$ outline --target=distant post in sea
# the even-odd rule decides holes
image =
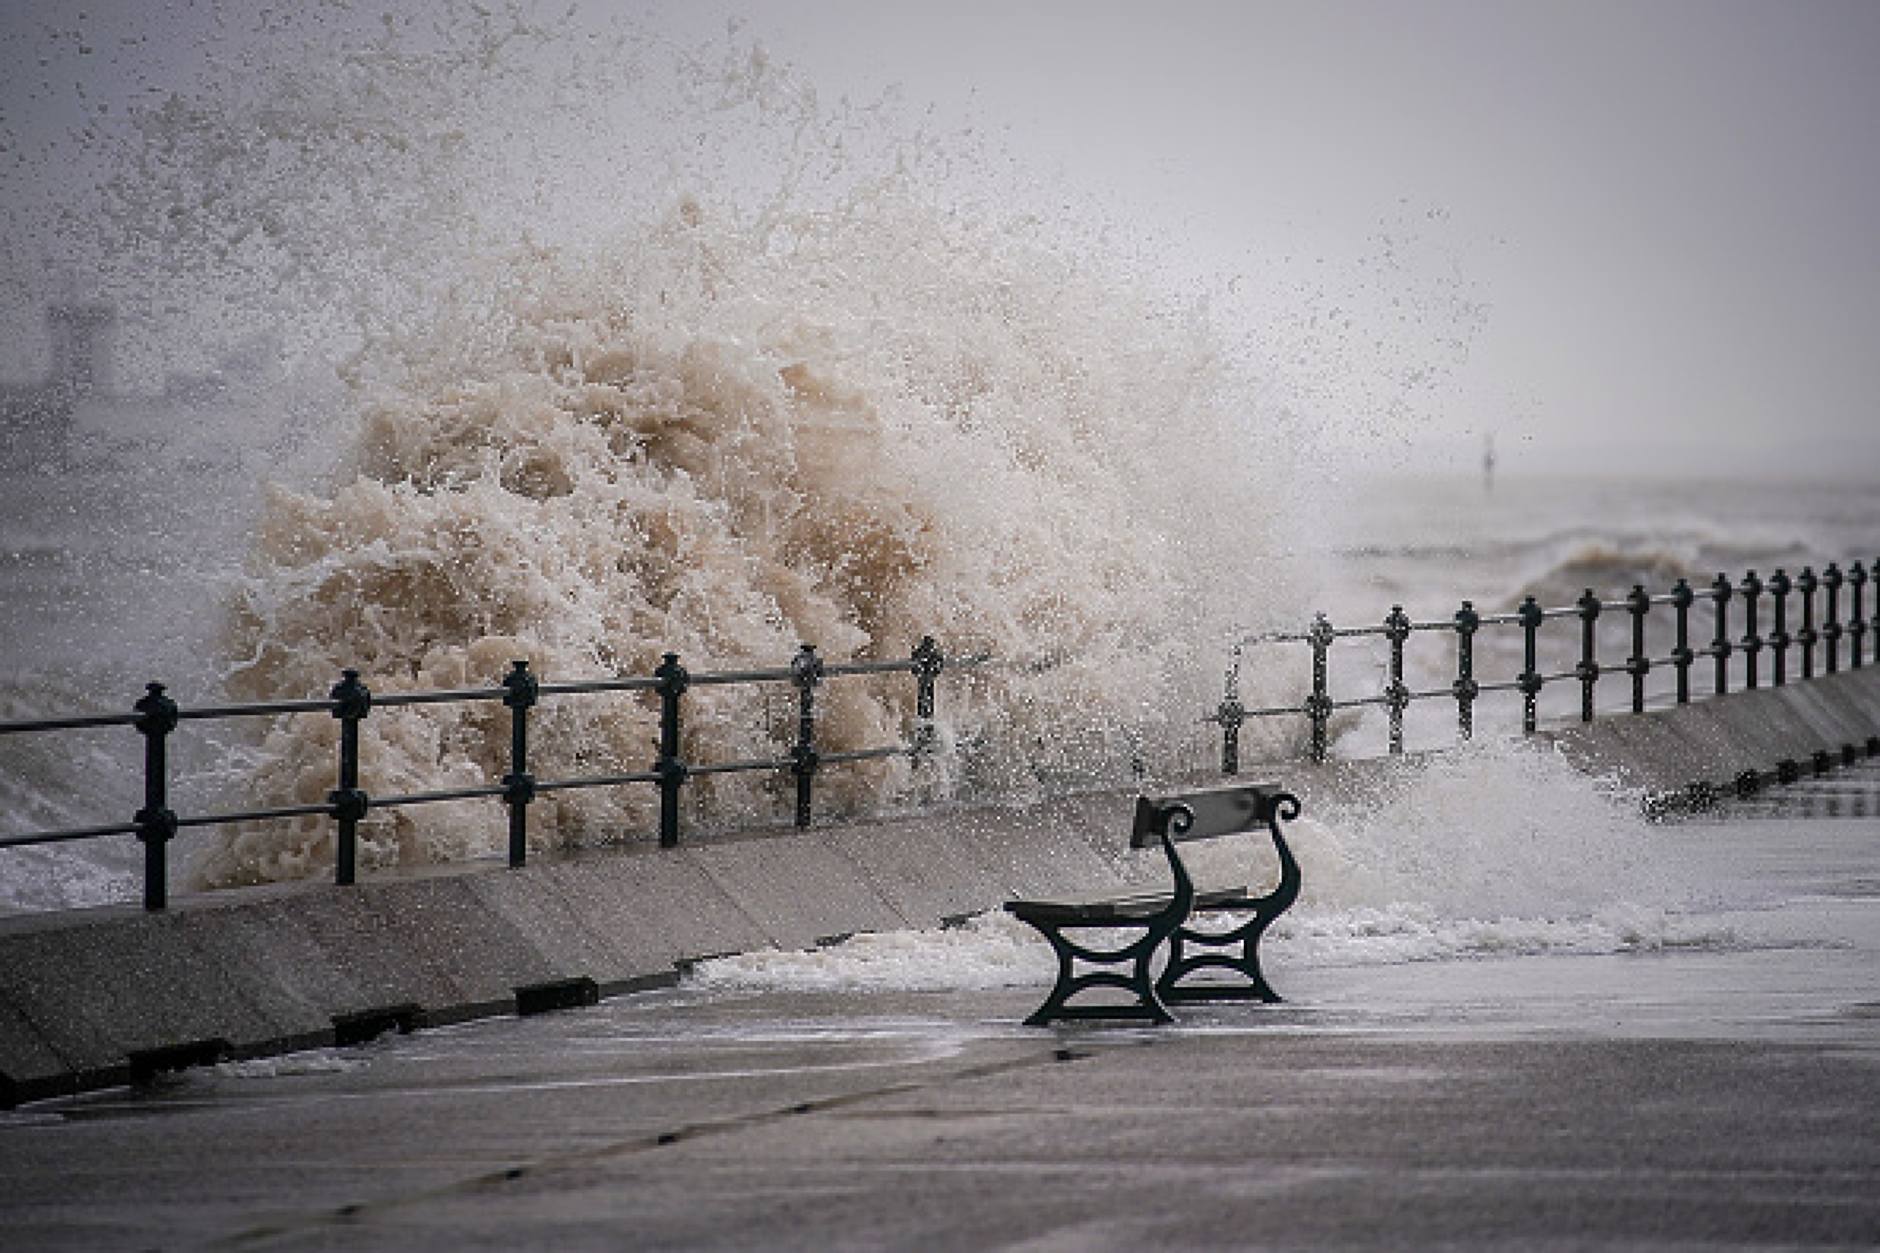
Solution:
[[[1485,434],[1482,462],[1483,485],[1485,494],[1491,492],[1493,487],[1493,476],[1496,463],[1493,432]]]

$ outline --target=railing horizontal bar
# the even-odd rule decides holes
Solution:
[[[123,714],[93,715],[67,718],[0,722],[0,735],[17,732],[28,732],[67,729],[82,729],[135,724],[141,716],[135,713]]]
[[[760,770],[783,770],[791,768],[795,763],[788,759],[770,759],[768,760],[749,760],[688,767],[688,773],[693,776],[745,772]]]
[[[1294,715],[1303,715],[1310,712],[1302,706],[1287,706],[1285,707],[1243,708],[1240,712],[1242,718],[1272,717]],[[1221,725],[1221,719],[1218,711],[1204,715],[1197,719],[1194,725]]]
[[[551,683],[544,682],[539,685],[538,692],[543,695],[582,694],[656,690],[661,682],[654,678],[621,678],[614,679],[576,680]]]
[[[1309,712],[1304,705],[1269,707],[1257,709],[1249,709],[1244,711],[1247,716],[1262,717],[1293,715],[1302,715]]]
[[[23,846],[61,842],[124,834],[135,834],[139,829],[136,824],[115,824],[104,826],[65,830],[14,836],[0,837],[0,847]]]
[[[537,780],[535,790],[538,794],[543,792],[660,782],[660,776],[655,772],[639,772],[615,775],[589,776],[557,780]]]
[[[331,816],[333,806],[323,803],[307,803],[297,805],[179,817],[177,821],[179,827],[194,827],[215,825],[240,821],[254,821],[307,816]]]
[[[1455,694],[1452,688],[1441,688],[1417,691],[1413,690],[1405,693],[1406,699],[1415,700],[1421,699],[1440,698],[1447,700],[1454,700]]]
[[[1481,682],[1477,684],[1477,690],[1481,693],[1500,691],[1519,691],[1521,686],[1519,680],[1509,680],[1496,682]]]
[[[1332,638],[1348,638],[1368,636],[1388,636],[1390,629],[1383,625],[1333,628]],[[1457,627],[1453,620],[1439,620],[1411,621],[1407,626],[1411,632],[1454,631]],[[1522,619],[1516,612],[1507,614],[1481,615],[1478,622],[1483,625],[1508,625],[1521,623]],[[1552,619],[1581,616],[1577,607],[1542,610],[1543,619]],[[1624,602],[1612,602],[1605,607],[1623,607]],[[1310,640],[1308,636],[1291,637],[1298,640]]]
[[[466,689],[415,693],[374,694],[373,703],[375,707],[403,706],[465,702],[500,699],[507,695],[507,689],[496,687],[494,688]]]
[[[889,673],[905,673],[913,670],[915,663],[910,660],[866,662],[830,664],[824,665],[824,674],[829,676]]]
[[[1234,643],[1242,647],[1279,643],[1308,642],[1312,636],[1301,632],[1272,632],[1241,636]]]
[[[825,764],[855,762],[899,756],[911,755],[914,750],[908,746],[896,746],[871,749],[824,753],[819,755],[819,761]]]
[[[951,658],[946,659],[949,669],[955,665],[984,664],[990,669],[1003,673],[1042,674],[1052,671],[1066,664],[1066,659],[1061,656],[1029,659],[998,659],[984,658],[981,662],[971,663],[963,661],[957,663]]]
[[[692,685],[719,685],[744,683],[788,681],[794,678],[794,671],[787,669],[693,674],[689,676]]]
[[[506,794],[507,789],[501,785],[483,785],[479,786],[383,797],[371,797],[370,804],[372,809],[490,797],[499,797]]]
[[[269,715],[283,713],[311,713],[330,712],[334,707],[334,701],[323,699],[302,700],[179,708],[177,714],[178,720],[208,720],[229,717]]]

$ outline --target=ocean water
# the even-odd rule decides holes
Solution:
[[[1256,325],[1158,266],[1156,244],[1045,188],[969,138],[933,136],[891,102],[823,102],[737,37],[701,50],[621,37],[608,46],[469,11],[458,24],[337,45],[318,29],[169,102],[87,130],[75,153],[105,172],[59,213],[9,219],[14,257],[39,247],[81,293],[119,311],[109,384],[78,409],[66,457],[11,457],[0,481],[0,718],[124,709],[155,680],[186,705],[320,696],[351,666],[379,693],[494,684],[515,657],[549,680],[647,674],[671,650],[695,670],[781,666],[803,641],[835,660],[901,658],[923,634],[996,664],[942,681],[939,783],[893,762],[824,773],[818,810],[836,815],[1193,774],[1218,752],[1203,718],[1232,682],[1249,706],[1298,704],[1309,677],[1301,645],[1241,645],[1327,613],[1338,626],[1376,624],[1391,605],[1439,619],[1468,597],[1484,612],[1727,572],[1875,558],[1870,485],[1695,481],[1664,473],[1575,480],[1390,475],[1393,442],[1366,443],[1371,416],[1326,412],[1264,363]],[[1510,739],[1519,712],[1484,701],[1478,752],[1405,771],[1381,810],[1311,815],[1298,836],[1316,897],[1295,943],[1463,951],[1495,943],[1564,948],[1695,942],[1674,910],[1690,891],[1628,802]],[[321,800],[332,786],[333,720],[282,716],[178,734],[173,806],[182,812]],[[136,736],[122,729],[0,741],[0,830],[120,822],[140,805]],[[487,782],[506,770],[507,722],[496,706],[435,706],[374,714],[365,733],[365,787],[379,795]],[[329,873],[332,824],[310,818],[188,833],[178,844],[182,887],[217,887]],[[645,770],[655,752],[652,705],[613,698],[550,702],[534,718],[533,767],[541,776]],[[0,909],[39,909],[136,898],[137,848],[125,839],[0,851]],[[469,802],[375,812],[362,826],[364,868],[492,856],[504,842],[501,806]],[[714,687],[689,696],[689,760],[776,756],[794,732],[788,702]],[[552,793],[531,811],[539,851],[649,839],[655,798],[641,788]],[[908,684],[831,687],[819,735],[827,750],[881,744],[908,731]],[[692,830],[777,821],[785,799],[759,779],[726,775],[687,788]],[[1333,664],[1340,696],[1377,691],[1385,646],[1342,643]],[[1304,726],[1291,717],[1249,727],[1245,756],[1283,762],[1302,751]],[[1382,752],[1375,713],[1347,713],[1335,725],[1337,754]],[[1413,687],[1445,685],[1453,656],[1419,638],[1409,661]],[[1484,636],[1477,675],[1510,678],[1518,641]],[[30,344],[41,308],[15,287],[9,314]],[[1446,739],[1447,715],[1419,706],[1414,741]]]

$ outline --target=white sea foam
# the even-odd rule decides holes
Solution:
[[[1287,825],[1290,840],[1302,865],[1305,886],[1298,904],[1276,922],[1262,948],[1274,965],[1364,965],[1510,955],[1638,953],[1688,948],[1737,948],[1760,943],[1740,922],[1719,916],[1686,847],[1666,842],[1626,803],[1549,751],[1505,743],[1403,763],[1378,786]],[[859,935],[831,948],[807,952],[758,952],[702,963],[693,976],[702,985],[835,989],[923,990],[1033,985],[1051,978],[1051,952],[1030,927],[998,911],[949,930]],[[1197,864],[1198,882],[1212,873]]]
[[[1273,926],[1261,948],[1269,967],[1363,965],[1544,954],[1587,955],[1756,947],[1761,942],[1736,924],[1642,905],[1614,905],[1580,917],[1449,918],[1428,905],[1400,903],[1384,907],[1331,908],[1302,905]],[[695,967],[688,982],[699,987],[748,987],[800,990],[932,991],[1044,985],[1053,977],[1054,958],[1037,932],[1003,912],[988,912],[948,929],[863,934],[824,949],[797,951],[764,950],[711,960]],[[1224,928],[1241,920],[1227,913],[1204,924]]]
[[[290,1076],[347,1073],[366,1068],[369,1063],[357,1056],[330,1049],[318,1049],[278,1056],[218,1063],[213,1069],[215,1074],[232,1079],[276,1079]]]
[[[805,990],[932,990],[1020,986],[1049,981],[1055,964],[1050,952],[1032,929],[1000,910],[976,915],[960,926],[942,929],[861,934],[825,948],[799,952],[764,950],[701,962],[691,969],[689,983],[707,987],[778,987]]]

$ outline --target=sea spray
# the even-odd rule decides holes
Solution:
[[[1326,801],[1292,827],[1306,882],[1299,903],[1276,930],[1274,952],[1311,963],[1372,963],[1535,952],[1604,953],[1738,943],[1737,935],[1696,914],[1709,904],[1681,849],[1670,846],[1643,816],[1634,797],[1613,781],[1586,774],[1546,742],[1496,737],[1440,752],[1414,755],[1365,770],[1364,783]]]
[[[493,683],[513,657],[550,680],[650,674],[666,650],[696,669],[777,667],[806,641],[833,658],[903,658],[922,635],[1007,663],[948,680],[941,707],[960,782],[977,791],[1114,776],[1132,744],[1169,742],[1217,697],[1219,648],[1229,629],[1288,601],[1267,504],[1247,489],[1273,454],[1238,408],[1237,379],[1210,343],[1089,267],[1003,230],[935,212],[913,200],[878,197],[842,216],[756,226],[693,204],[598,256],[517,255],[508,341],[474,373],[422,380],[366,414],[352,481],[326,495],[276,490],[232,628],[231,693],[244,699],[322,690],[344,665],[361,670],[380,691]],[[403,710],[374,719],[363,766],[376,787],[394,792],[499,777],[507,748],[506,711],[490,705]],[[547,703],[534,726],[537,770],[547,775],[645,769],[655,733],[646,701]],[[746,689],[693,692],[685,758],[704,762],[780,756],[791,729]],[[501,814],[462,807],[381,815],[366,825],[371,856],[406,860],[489,851]],[[911,683],[831,686],[818,740],[831,752],[895,742],[910,726]],[[557,791],[540,823],[546,840],[573,844],[648,831],[651,795]],[[318,821],[242,831],[205,871],[216,882],[299,872],[329,833]],[[324,794],[333,731],[302,720],[277,726],[265,753],[267,791]],[[818,801],[836,810],[892,799],[910,776],[901,763],[829,774]],[[694,806],[723,820],[760,821],[775,812],[762,784],[720,777],[695,783]]]
[[[991,654],[996,665],[946,675],[941,702],[943,760],[917,782],[961,797],[1118,776],[1135,760],[1174,773],[1194,751],[1194,722],[1218,698],[1222,641],[1288,603],[1286,468],[1297,458],[1299,426],[1263,421],[1220,339],[1110,254],[1073,248],[1069,232],[934,184],[936,141],[872,130],[881,118],[821,104],[757,55],[688,61],[687,100],[707,98],[779,142],[751,162],[754,138],[722,123],[714,152],[659,169],[686,193],[629,197],[606,224],[530,195],[417,195],[447,175],[488,175],[494,144],[442,124],[447,106],[492,123],[487,81],[463,105],[436,88],[463,73],[475,36],[455,32],[424,55],[380,45],[297,67],[279,91],[169,104],[141,127],[148,153],[113,190],[121,207],[209,188],[184,249],[148,221],[150,257],[193,257],[252,302],[272,300],[263,273],[318,312],[294,332],[343,369],[312,417],[332,469],[271,485],[224,636],[227,695],[245,701],[319,696],[352,667],[379,693],[495,684],[514,659],[548,680],[649,674],[668,650],[695,670],[781,666],[806,641],[834,660],[904,658],[924,634],[954,655]],[[379,796],[487,783],[507,770],[507,710],[487,703],[376,711],[363,734],[363,780]],[[544,778],[646,770],[656,735],[650,701],[621,696],[548,699],[532,718],[533,769]],[[334,721],[293,715],[229,745],[211,773],[267,804],[319,802],[333,785]],[[468,802],[375,811],[362,826],[365,865],[475,857],[501,846],[502,808]],[[790,693],[695,688],[683,757],[694,764],[782,756],[793,732]],[[198,883],[228,884],[310,874],[331,862],[331,823],[311,818],[237,826],[194,859]],[[534,838],[549,847],[643,838],[653,829],[651,788],[546,793],[531,810]],[[817,735],[829,752],[896,742],[911,728],[912,682],[828,684]],[[776,819],[775,779],[720,775],[688,784],[689,821],[725,825]],[[823,772],[817,807],[835,813],[907,799],[914,774],[902,760]],[[211,104],[259,124],[209,144]],[[495,64],[530,32],[485,31]],[[354,240],[338,227],[353,202],[371,206]],[[310,200],[291,192],[317,175],[333,185]],[[380,214],[379,190],[414,214]],[[617,160],[599,161],[596,178],[622,178]]]
[[[351,665],[378,691],[493,684],[518,657],[547,679],[646,673],[667,648],[694,668],[781,664],[806,640],[834,659],[900,657],[924,634],[1002,664],[942,680],[942,759],[918,781],[901,764],[825,771],[817,799],[833,811],[939,794],[966,798],[1069,781],[1178,775],[1218,747],[1198,718],[1220,698],[1224,641],[1237,629],[1300,626],[1297,528],[1327,522],[1333,455],[1311,423],[1265,400],[1293,389],[1241,375],[1247,327],[1223,336],[1204,294],[1162,278],[1155,249],[977,139],[937,135],[895,102],[824,99],[740,35],[692,48],[626,22],[576,32],[529,6],[452,5],[422,14],[319,4],[263,15],[156,8],[125,21],[200,30],[196,72],[93,108],[75,147],[45,153],[37,168],[103,172],[41,219],[7,217],[8,281],[44,272],[120,307],[126,385],[176,369],[210,371],[228,346],[264,332],[280,361],[225,435],[274,478],[250,548],[251,483],[227,477],[202,491],[156,455],[138,489],[161,550],[120,597],[122,622],[141,624],[147,587],[174,603],[154,622],[246,699],[318,697]],[[506,770],[506,710],[376,710],[364,731],[365,784],[374,795],[490,782]],[[190,753],[178,793],[202,804],[322,802],[333,783],[334,722],[289,718]],[[645,701],[613,697],[547,701],[535,714],[538,774],[646,769],[655,750]],[[499,847],[502,809],[483,800],[373,813],[365,863],[463,857]],[[206,834],[196,881],[226,884],[312,873],[331,865],[327,820]],[[790,694],[692,693],[688,761],[773,755],[790,734]],[[644,837],[651,827],[647,788],[544,796],[531,815],[536,839],[555,846]],[[1311,328],[1300,351],[1252,353],[1330,380],[1370,375],[1338,293],[1286,289],[1279,302]],[[907,733],[908,684],[828,686],[822,734],[828,747],[881,743]],[[691,822],[770,821],[781,811],[771,785],[748,778],[690,783]],[[1240,695],[1252,705],[1297,701],[1299,667],[1259,663],[1242,668]],[[1247,754],[1288,753],[1297,722],[1249,726]],[[179,491],[228,515],[226,526],[180,528],[172,503]],[[1358,285],[1393,281],[1394,245]],[[112,524],[114,552],[145,523]]]
[[[1267,970],[1283,988],[1288,966],[1365,965],[1523,954],[1612,954],[1695,947],[1734,948],[1771,942],[1717,918],[1702,875],[1692,874],[1687,848],[1645,823],[1636,806],[1605,781],[1585,776],[1545,745],[1498,741],[1390,762],[1344,794],[1325,798],[1285,828],[1304,872],[1304,889],[1295,907],[1278,920],[1263,947]],[[863,935],[815,952],[753,952],[702,963],[691,976],[700,985],[799,989],[936,990],[1049,984],[1052,954],[1035,931],[996,909],[948,929]],[[1270,882],[1274,869],[1270,844],[1260,837],[1194,844],[1185,860],[1202,885]],[[1146,884],[1167,879],[1160,853],[1118,854],[1119,867]],[[1226,929],[1232,915],[1203,925]]]
[[[1430,906],[1448,916],[1496,917],[1583,914],[1638,890],[1648,899],[1663,900],[1674,892],[1653,854],[1649,828],[1634,799],[1610,781],[1586,775],[1545,742],[1496,737],[1466,746],[1376,764],[1346,794],[1331,796],[1302,823],[1299,853],[1309,875],[1303,903],[1331,908],[1376,907],[1402,903]]]

